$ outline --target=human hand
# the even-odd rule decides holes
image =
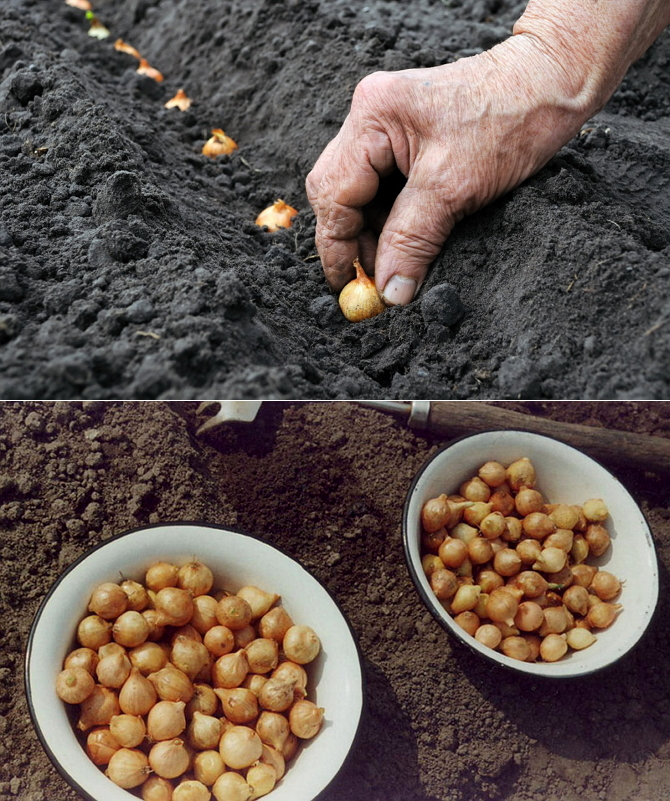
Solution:
[[[350,112],[337,136],[329,143],[306,180],[306,189],[317,218],[316,243],[328,282],[338,291],[353,277],[352,261],[359,256],[368,274],[374,270],[376,285],[388,305],[409,304],[456,222],[511,189],[540,168],[578,130],[593,110],[582,95],[576,98],[561,66],[529,36],[515,36],[483,54],[439,67],[369,75],[360,82],[354,94]],[[382,180],[398,169],[407,180],[390,210],[380,215],[378,191]]]

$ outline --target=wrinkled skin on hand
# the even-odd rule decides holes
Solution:
[[[593,111],[575,88],[561,65],[531,37],[516,36],[484,53],[439,67],[367,75],[355,89],[350,112],[337,136],[329,143],[306,180],[307,194],[317,216],[316,242],[329,284],[338,291],[353,275],[352,261],[359,255],[367,273],[374,274],[377,287],[388,304],[409,303],[456,222],[513,188],[539,169],[576,132]],[[380,183],[399,170],[407,180],[390,208],[384,209]]]

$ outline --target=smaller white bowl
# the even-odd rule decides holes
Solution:
[[[403,535],[405,554],[412,578],[424,603],[445,629],[480,655],[493,662],[516,671],[555,678],[575,677],[592,673],[614,663],[635,645],[647,627],[655,609],[658,597],[658,567],[650,530],[641,510],[623,485],[606,469],[587,455],[566,444],[548,437],[527,432],[506,430],[481,433],[460,439],[440,449],[427,460],[416,476],[409,490],[404,508]],[[536,468],[538,487],[548,502],[580,504],[592,498],[603,498],[611,514],[605,525],[612,539],[612,545],[602,557],[587,561],[610,571],[624,583],[618,601],[624,607],[609,629],[595,631],[597,642],[582,651],[572,651],[559,661],[552,663],[528,663],[510,658],[481,644],[457,625],[437,600],[422,569],[420,512],[426,501],[443,493],[454,494],[463,481],[476,474],[480,466],[491,459],[507,465],[524,456],[530,458]]]
[[[170,561],[180,565],[195,557],[212,568],[218,585],[233,591],[250,583],[281,595],[281,602],[295,622],[312,626],[321,639],[322,651],[308,669],[313,683],[310,699],[325,708],[325,723],[316,738],[306,741],[277,787],[267,797],[269,801],[312,801],[336,776],[354,743],[362,713],[363,679],[359,650],[347,620],[328,591],[297,562],[261,540],[234,530],[190,523],[173,523],[138,529],[115,536],[84,554],[61,575],[39,608],[31,630],[26,657],[26,687],[30,711],[41,743],[59,772],[82,796],[91,801],[128,801],[138,798],[112,783],[87,757],[74,731],[65,706],[55,694],[55,680],[74,641],[77,624],[85,614],[93,588],[105,581],[119,581],[119,575],[141,581],[147,568],[157,561]]]

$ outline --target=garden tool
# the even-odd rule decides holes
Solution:
[[[362,401],[364,405],[405,417],[410,427],[450,439],[488,430],[522,430],[552,437],[568,444],[600,461],[627,467],[655,472],[670,472],[670,439],[644,434],[639,434],[613,429],[561,422],[521,413],[476,401]]]

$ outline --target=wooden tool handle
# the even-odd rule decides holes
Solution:
[[[559,422],[520,413],[478,402],[462,402],[438,401],[431,403],[428,419],[428,430],[451,438],[488,430],[516,429],[550,436],[567,443],[601,461],[624,467],[661,472],[670,472],[670,439],[630,433],[624,431]]]

